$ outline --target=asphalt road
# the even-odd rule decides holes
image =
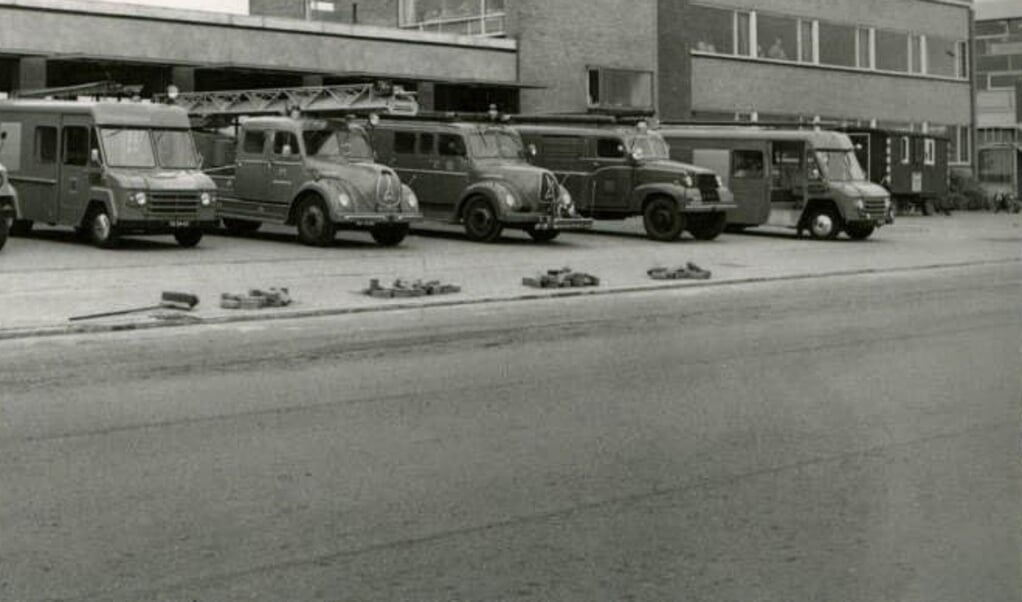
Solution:
[[[905,601],[1022,600],[1022,465],[1019,461],[1022,340],[1022,278],[1018,263],[851,277],[128,333],[0,341],[0,600],[382,600],[578,600]]]

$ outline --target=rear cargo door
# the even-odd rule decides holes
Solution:
[[[61,145],[61,164],[58,191],[57,223],[76,226],[84,215],[85,209],[90,199],[90,149],[95,145],[91,141],[89,120],[84,116],[65,116],[62,120]]]

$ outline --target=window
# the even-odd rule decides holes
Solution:
[[[65,127],[63,131],[63,149],[64,165],[70,165],[84,166],[88,164],[89,153],[89,130],[85,127],[72,126],[74,127]]]
[[[736,30],[735,34],[736,46],[734,52],[740,56],[755,56],[752,52],[754,46],[752,38],[756,33],[752,26],[752,13],[746,12],[735,12],[735,26]]]
[[[690,30],[696,32],[697,38],[693,48],[698,51],[725,54],[734,54],[734,13],[730,10],[693,5],[688,12]]]
[[[429,155],[434,153],[434,146],[435,136],[431,133],[422,133],[419,137],[419,154]]]
[[[978,58],[977,65],[978,70],[985,72],[994,71],[1007,71],[1010,67],[1009,57],[1005,55],[989,55],[987,56],[981,56]]]
[[[778,60],[795,61],[798,56],[798,50],[799,20],[794,18],[761,14],[757,14],[757,36],[761,47],[765,48],[765,53],[759,55],[763,58]]]
[[[274,133],[273,154],[280,156],[286,156],[284,152],[286,145],[291,154],[298,154],[300,150],[298,144],[298,140],[294,133],[286,131],[278,131]]]
[[[734,150],[732,156],[732,178],[762,178],[764,174],[764,162],[763,153],[759,151],[743,150]]]
[[[927,74],[948,77],[954,77],[958,76],[956,67],[957,61],[958,41],[939,37],[926,37],[926,52]]]
[[[911,162],[911,139],[907,136],[903,136],[899,139],[900,145],[900,160],[901,164],[906,165]]]
[[[460,136],[448,134],[442,134],[438,136],[438,151],[441,156],[466,156],[466,151],[465,142]]]
[[[856,44],[857,28],[850,26],[819,22],[819,60],[820,64],[851,67],[856,67]]]
[[[1008,32],[1007,23],[1004,21],[979,21],[975,23],[975,35],[979,36],[1002,35],[1006,35]]]
[[[936,149],[935,151],[936,144],[935,140],[931,138],[926,138],[924,141],[924,148],[923,152],[924,160],[924,164],[928,166],[933,166],[936,162]]]
[[[876,68],[889,71],[907,72],[909,63],[908,50],[908,35],[904,33],[882,30],[876,30]]]
[[[947,134],[950,140],[948,149],[949,159],[950,163],[966,164],[971,162],[971,156],[970,151],[971,147],[970,130],[969,126],[952,125],[947,128]]]
[[[601,158],[623,158],[625,155],[625,146],[621,140],[616,138],[603,138],[597,140],[597,156]]]
[[[505,0],[401,0],[399,11],[401,26],[417,28],[421,30],[476,35],[497,36],[505,34]]]
[[[588,90],[589,106],[612,108],[651,109],[653,105],[652,101],[653,81],[651,72],[598,68],[590,68],[588,74]]]
[[[924,57],[925,37],[913,34],[909,36],[909,46],[910,68],[910,73],[923,73],[925,70],[925,55]]]
[[[1008,88],[1013,89],[1018,81],[1020,80],[1020,76],[1016,75],[991,75],[989,79],[989,88],[993,89],[998,88]]]
[[[57,156],[57,128],[48,126],[38,126],[35,131],[35,155],[38,162],[46,164],[55,163]]]
[[[414,133],[408,132],[394,132],[394,152],[400,154],[414,154],[416,146],[416,137]]]
[[[267,134],[265,131],[257,130],[246,130],[244,135],[243,146],[243,152],[249,154],[262,154],[264,151]]]
[[[873,30],[866,28],[859,28],[857,31],[857,67],[864,69],[874,69],[873,50]]]
[[[818,54],[816,48],[815,21],[802,20],[800,23],[799,37],[800,51],[799,55],[801,62],[810,63],[816,63]]]

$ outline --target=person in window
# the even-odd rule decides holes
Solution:
[[[772,59],[781,60],[787,60],[788,57],[784,48],[782,39],[778,36],[767,52],[767,57]]]

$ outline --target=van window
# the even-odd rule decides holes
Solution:
[[[419,135],[419,153],[427,155],[433,154],[434,141],[435,137],[433,133],[423,133]]]
[[[762,178],[764,174],[764,159],[762,151],[752,150],[734,150],[732,158],[732,177],[737,178]]]
[[[909,137],[905,136],[900,138],[901,164],[909,164],[911,161],[911,146]]]
[[[466,151],[465,142],[460,136],[449,134],[442,134],[438,136],[438,151],[441,156],[466,156]]]
[[[298,154],[300,149],[299,149],[297,137],[293,132],[287,131],[278,131],[274,133],[273,151],[273,155],[284,156],[284,147],[289,146],[292,154]]]
[[[935,140],[931,138],[925,139],[924,154],[924,161],[925,165],[932,166],[936,164],[936,145]]]
[[[541,137],[541,142],[538,149],[539,153],[546,159],[577,160],[583,153],[582,139],[574,136],[566,136],[549,135]]]
[[[614,138],[605,138],[597,140],[597,156],[603,158],[623,158],[625,155],[625,147],[621,140]]]
[[[400,154],[414,154],[416,138],[415,134],[410,132],[394,132],[394,152]]]
[[[38,126],[35,131],[35,156],[38,163],[47,164],[55,163],[57,158],[57,131],[56,127],[46,126]]]
[[[88,164],[89,148],[89,132],[87,127],[70,126],[64,128],[63,133],[64,165],[71,165],[84,166]]]
[[[262,154],[264,151],[267,134],[265,131],[255,130],[246,130],[244,135],[243,146],[243,152],[249,154]]]

